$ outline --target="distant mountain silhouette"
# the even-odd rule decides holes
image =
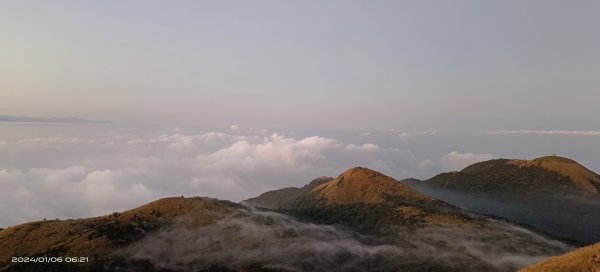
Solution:
[[[583,243],[591,243],[600,241],[600,185],[600,176],[571,159],[555,156],[549,156],[530,160],[519,160],[497,159],[473,164],[460,171],[440,174],[424,182],[407,182],[406,184],[422,192],[470,210],[482,213],[503,217],[526,224],[555,236],[573,240]]]
[[[114,122],[108,121],[103,120],[101,121],[97,121],[78,118],[68,117],[28,117],[20,116],[0,115],[0,122],[23,122],[46,123],[100,123],[109,124]]]

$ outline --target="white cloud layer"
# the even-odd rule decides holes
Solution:
[[[557,135],[580,136],[600,136],[600,131],[594,130],[582,131],[584,130],[500,130],[496,131],[488,131],[482,132],[486,134],[497,135],[505,135],[520,134],[543,135]]]
[[[579,137],[593,132],[575,134],[571,137],[546,136],[548,142],[539,142],[539,135],[516,142],[509,136],[476,133],[410,132],[410,137],[399,137],[400,131],[371,131],[367,134],[354,131],[312,132],[287,131],[283,134],[265,130],[240,127],[233,130],[228,126],[221,130],[197,132],[179,128],[168,130],[141,128],[96,127],[90,131],[81,126],[22,126],[4,128],[0,136],[0,227],[45,218],[73,218],[99,215],[132,208],[161,197],[183,195],[197,195],[237,201],[255,196],[265,191],[292,186],[302,186],[317,176],[335,176],[352,166],[365,166],[399,179],[412,177],[425,179],[445,171],[456,171],[476,162],[492,159],[498,156],[510,158],[530,158],[536,154],[559,153],[582,161],[592,169],[597,165],[596,152],[588,146],[598,146],[598,137]],[[569,151],[580,155],[571,157]]]
[[[99,215],[135,207],[161,197],[177,195],[197,195],[237,201],[260,194],[265,191],[291,186],[302,186],[315,177],[325,175],[334,176],[348,168],[359,165],[366,166],[400,178],[412,176],[430,165],[415,156],[411,151],[397,148],[383,147],[370,143],[346,143],[334,138],[315,136],[295,138],[275,133],[265,135],[265,131],[235,130],[236,134],[215,131],[199,133],[186,132],[179,128],[166,133],[133,134],[129,133],[113,134],[40,137],[22,137],[0,141],[4,156],[0,164],[0,227],[45,218],[73,218]]]

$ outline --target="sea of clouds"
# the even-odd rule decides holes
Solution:
[[[41,219],[89,217],[132,208],[162,197],[183,195],[188,196],[198,195],[238,201],[255,196],[265,191],[292,186],[302,186],[317,176],[334,176],[353,166],[366,166],[399,179],[411,177],[428,178],[443,171],[459,170],[472,163],[497,157],[498,151],[471,144],[463,136],[443,135],[437,132],[373,131],[308,131],[304,132],[245,128],[237,126],[210,130],[162,129],[123,129],[112,125],[18,124],[0,126],[0,227]],[[477,137],[499,137],[495,135],[481,134]],[[438,139],[449,139],[441,145]]]

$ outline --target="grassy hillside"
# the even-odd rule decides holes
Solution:
[[[520,272],[561,272],[565,271],[576,272],[600,272],[600,243],[597,244],[581,248],[572,252],[545,260],[539,263],[520,270]]]
[[[276,207],[271,209],[260,208],[207,198],[172,198],[162,199],[129,211],[88,219],[34,222],[13,227],[0,231],[0,270],[5,271],[232,271],[474,271],[511,271],[569,250],[568,246],[507,223],[469,214],[458,208],[418,192],[390,177],[367,168],[357,167],[344,172],[336,178],[319,178],[302,188],[291,188],[266,193],[245,203]],[[11,256],[28,257],[55,257],[80,256],[90,258],[85,264],[10,263]]]
[[[558,237],[586,244],[600,241],[600,217],[597,212],[600,208],[600,195],[597,190],[600,186],[600,176],[570,159],[554,156],[550,156],[531,160],[517,160],[499,159],[477,163],[467,167],[461,171],[440,174],[424,182],[411,182],[405,183],[416,189],[469,210],[501,217],[525,224]]]
[[[130,244],[165,226],[172,225],[180,225],[188,227],[195,227],[211,224],[235,210],[239,205],[229,202],[206,198],[177,198],[162,199],[135,209],[120,213],[116,212],[110,215],[92,218],[76,220],[51,220],[34,222],[11,227],[0,232],[0,270],[5,271],[10,265],[10,271],[24,271],[37,265],[23,265],[11,266],[11,257],[16,256],[38,257],[47,256],[85,256],[90,257],[97,261],[99,256],[108,256],[117,249]],[[74,269],[71,265],[57,265],[55,270]],[[87,269],[89,266],[84,265],[76,269]]]

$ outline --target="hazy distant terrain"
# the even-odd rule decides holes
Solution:
[[[79,118],[67,117],[30,117],[18,116],[0,115],[0,122],[22,122],[45,123],[103,123],[108,124],[113,123],[110,121],[100,121],[88,120]]]

